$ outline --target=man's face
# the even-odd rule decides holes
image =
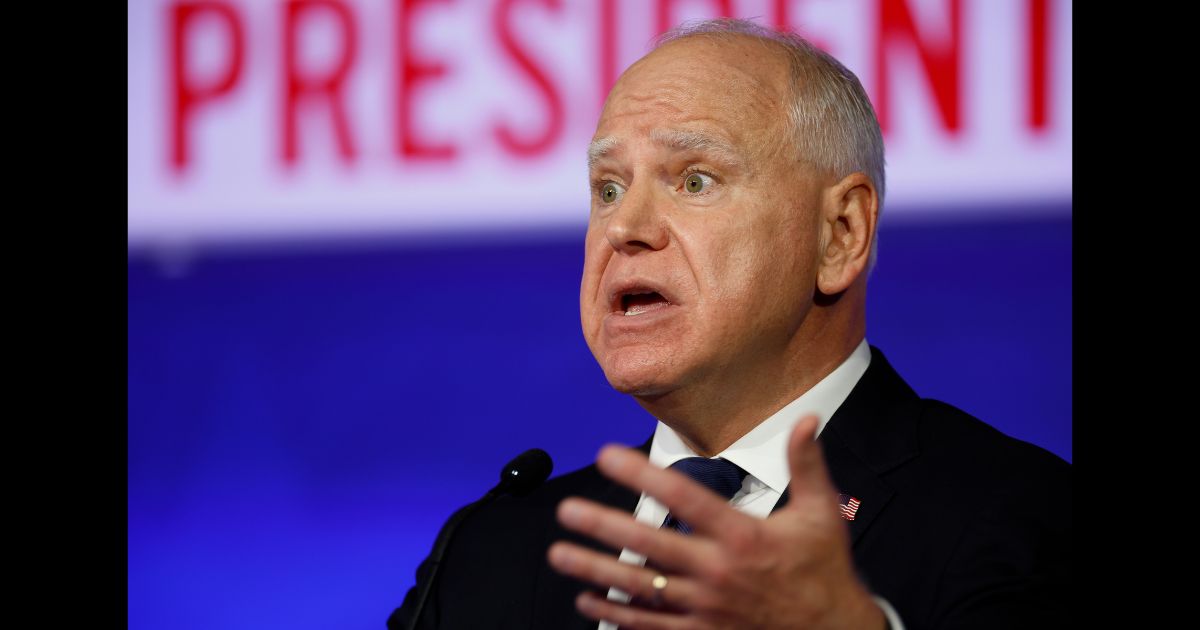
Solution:
[[[583,331],[588,344],[611,384],[620,391],[650,397],[693,385],[733,384],[765,375],[794,347],[798,330],[812,305],[817,259],[819,184],[791,149],[786,113],[787,63],[752,40],[713,42],[698,37],[668,43],[630,68],[615,85],[599,121],[591,152],[591,208],[580,297]]]

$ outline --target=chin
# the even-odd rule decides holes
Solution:
[[[627,350],[610,354],[601,366],[610,385],[616,390],[622,393],[637,396],[655,396],[671,391],[677,386],[677,379],[672,365],[663,361],[661,356],[645,356],[653,353],[632,353]]]
[[[611,377],[608,380],[609,384],[617,391],[621,393],[637,397],[645,397],[656,396],[670,391],[671,387],[665,384],[651,381],[635,380],[617,380]]]

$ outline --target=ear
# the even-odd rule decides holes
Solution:
[[[822,196],[821,250],[817,280],[817,287],[824,295],[835,295],[848,289],[866,269],[877,225],[878,211],[878,197],[874,185],[864,173],[854,172],[827,189]]]

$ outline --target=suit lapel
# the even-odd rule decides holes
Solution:
[[[852,544],[856,544],[892,498],[894,491],[881,477],[884,473],[912,459],[918,452],[916,431],[920,399],[895,371],[877,348],[871,346],[872,360],[866,372],[827,424],[818,439],[836,491],[858,498],[860,505],[853,520],[847,521]],[[774,509],[778,509],[787,503],[790,494],[785,490]]]

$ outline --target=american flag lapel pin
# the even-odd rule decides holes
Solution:
[[[853,521],[857,511],[861,504],[860,500],[848,494],[838,494],[839,512],[842,518],[849,521]]]

